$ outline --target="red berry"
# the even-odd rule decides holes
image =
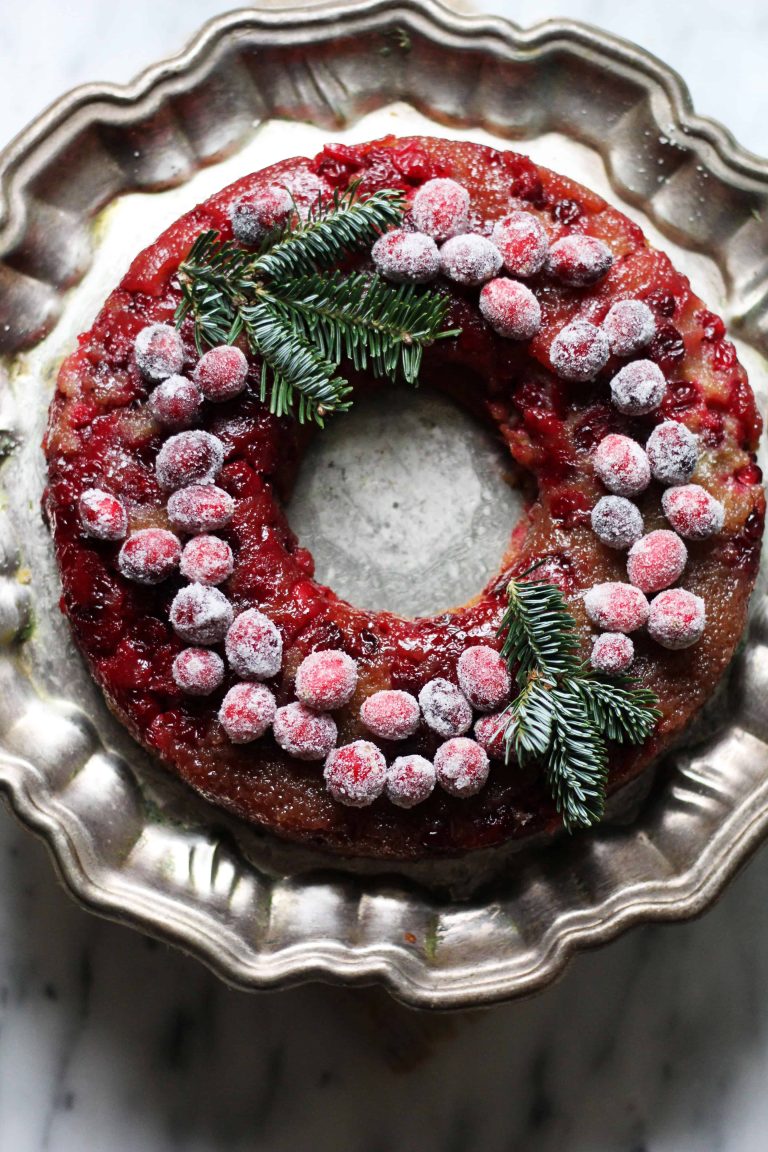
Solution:
[[[387,279],[396,283],[425,283],[433,279],[440,271],[440,259],[436,243],[432,238],[422,233],[396,229],[385,234],[378,239],[372,249],[372,257],[377,270]]]
[[[725,511],[723,505],[701,486],[694,484],[668,488],[662,495],[662,505],[665,516],[677,533],[686,539],[703,540],[719,532],[723,527]]]
[[[541,324],[541,309],[537,298],[526,286],[516,281],[505,278],[495,278],[486,284],[480,293],[479,308],[481,313],[497,334],[506,338],[518,340],[529,340],[539,331]]]
[[[434,789],[436,778],[434,765],[422,756],[413,754],[396,758],[387,770],[386,791],[387,796],[392,803],[401,808],[410,808],[427,799]]]
[[[229,494],[217,486],[208,484],[194,484],[174,492],[168,500],[167,508],[170,525],[175,530],[190,534],[215,531],[224,528],[231,520],[236,503]]]
[[[440,746],[435,754],[434,763],[437,781],[450,795],[460,798],[470,797],[480,791],[487,781],[489,770],[489,759],[485,750],[474,740],[464,737],[450,739]]]
[[[343,651],[337,650],[324,650],[312,653],[303,659],[296,672],[295,689],[298,699],[308,707],[318,710],[333,710],[343,707],[351,698],[357,685],[358,674],[356,661]]]
[[[149,399],[150,410],[157,421],[166,427],[174,429],[185,429],[191,426],[197,418],[203,397],[197,385],[192,381],[180,375],[174,375],[169,377],[155,388]]]
[[[263,736],[275,717],[276,705],[274,697],[270,690],[261,684],[241,683],[232,687],[225,696],[218,714],[218,718],[231,742],[237,744],[248,743]]]
[[[184,348],[178,332],[171,325],[161,324],[153,324],[142,329],[137,335],[134,347],[137,364],[143,376],[154,384],[180,372],[184,363]]]
[[[170,621],[175,631],[184,640],[195,645],[209,645],[219,643],[224,639],[233,617],[233,610],[229,601],[218,589],[195,583],[182,588],[173,599],[170,610]]]
[[[464,650],[457,663],[457,676],[460,688],[473,707],[480,711],[489,712],[499,707],[508,700],[511,689],[511,679],[508,666],[497,650],[489,646],[477,645]]]
[[[584,601],[585,609],[590,620],[603,630],[614,632],[629,633],[642,627],[647,621],[649,609],[647,598],[640,589],[629,584],[618,582],[607,582],[595,585],[585,594]]]
[[[654,314],[647,304],[639,300],[630,299],[616,302],[612,305],[601,325],[609,338],[612,354],[623,357],[632,355],[648,345],[654,336],[656,329],[656,322]]]
[[[122,546],[118,558],[118,567],[123,576],[138,583],[149,585],[157,584],[168,578],[178,567],[181,554],[181,546],[177,537],[166,529],[141,529],[131,534]]]
[[[328,791],[335,800],[348,806],[364,807],[372,803],[384,790],[387,777],[386,761],[381,751],[372,742],[358,740],[332,751],[327,758],[324,770],[324,777]]]
[[[634,659],[634,646],[632,641],[628,636],[621,633],[615,633],[605,632],[595,639],[590,659],[592,666],[598,671],[606,675],[613,676],[622,674],[630,668]]]
[[[180,571],[183,576],[191,582],[207,585],[219,585],[232,574],[234,564],[232,550],[228,543],[216,536],[200,535],[189,541],[185,546],[181,555]]]
[[[512,275],[525,278],[534,275],[541,270],[546,261],[549,247],[547,232],[537,217],[531,213],[522,211],[515,211],[497,221],[492,230],[491,239],[501,253],[505,267]]]
[[[440,268],[444,275],[450,279],[465,286],[476,287],[495,277],[502,267],[502,256],[489,239],[476,233],[466,233],[447,240],[440,249]]]
[[[701,598],[684,589],[676,588],[659,593],[651,603],[648,624],[649,634],[663,647],[674,650],[687,648],[696,643],[702,636],[706,623],[705,601]]]
[[[224,663],[219,655],[205,648],[188,648],[177,654],[172,667],[172,675],[177,686],[188,695],[201,696],[209,695],[222,685],[224,677]]]
[[[650,481],[650,465],[647,455],[641,446],[629,437],[618,434],[609,434],[599,444],[593,456],[593,463],[595,472],[604,485],[613,493],[623,496],[636,495],[647,487]]]
[[[613,404],[621,413],[634,416],[646,414],[656,409],[663,400],[666,390],[666,380],[661,370],[652,360],[638,360],[625,365],[613,378],[610,383]]]
[[[284,225],[293,211],[293,202],[287,189],[277,186],[273,186],[244,197],[235,203],[230,213],[233,235],[240,244],[256,247],[272,231]]]
[[[418,230],[440,241],[453,237],[462,232],[467,225],[470,197],[466,189],[451,178],[435,178],[428,181],[420,187],[414,196],[411,208],[413,220]]]
[[[676,533],[663,529],[653,531],[634,544],[628,553],[627,570],[631,583],[646,593],[658,591],[674,583],[681,576],[687,561],[687,550],[683,541]]]
[[[428,727],[445,738],[461,735],[469,729],[472,721],[472,709],[466,698],[456,685],[442,678],[437,678],[424,685],[418,697],[424,719]]]
[[[676,485],[685,484],[692,476],[697,464],[699,450],[697,437],[684,425],[670,419],[658,425],[652,432],[646,444],[646,451],[654,478],[664,484]]]
[[[233,670],[241,677],[262,680],[276,675],[280,670],[282,662],[283,643],[281,634],[273,623],[267,616],[255,609],[248,609],[238,615],[230,627],[226,637],[226,656]]]
[[[420,711],[418,702],[414,696],[407,692],[396,690],[381,690],[366,698],[360,709],[360,718],[367,729],[379,738],[394,741],[405,739],[417,730],[420,720]]]
[[[158,482],[163,490],[170,491],[192,484],[214,482],[222,466],[224,457],[224,446],[220,439],[205,431],[195,430],[182,432],[170,437],[161,447],[156,460],[155,469]]]
[[[193,378],[205,398],[213,402],[223,402],[231,399],[240,394],[245,388],[248,370],[248,362],[242,350],[232,345],[221,345],[211,349],[202,356],[195,367]]]
[[[606,546],[617,549],[628,548],[643,535],[643,518],[638,508],[630,501],[623,497],[611,495],[602,497],[594,507],[591,514],[591,526],[596,535]]]
[[[502,712],[497,712],[482,716],[477,720],[474,726],[474,732],[476,740],[485,750],[489,757],[503,761],[506,759],[506,744],[505,737],[511,717]]]
[[[296,759],[308,761],[323,760],[335,746],[337,737],[337,727],[332,717],[326,713],[321,713],[311,710],[301,703],[294,702],[277,710],[273,724],[273,734],[278,745]]]
[[[549,250],[547,269],[550,274],[568,286],[580,287],[592,285],[604,277],[613,264],[613,255],[608,245],[598,238],[579,234],[573,234],[564,237],[554,243]]]
[[[555,336],[549,351],[550,360],[557,375],[564,379],[580,382],[592,381],[608,361],[610,351],[607,337],[601,329],[588,321],[578,319],[567,325]]]
[[[98,539],[114,541],[124,539],[128,529],[128,515],[123,503],[115,496],[101,489],[91,488],[83,492],[79,501],[79,512],[82,525],[88,535]]]

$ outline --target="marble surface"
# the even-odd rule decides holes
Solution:
[[[518,1152],[764,1152],[768,1127],[768,1003],[762,982],[768,974],[768,855],[762,853],[736,880],[719,904],[697,923],[637,930],[610,947],[577,960],[560,983],[534,1000],[488,1010],[437,1017],[407,1011],[376,990],[345,990],[319,986],[251,996],[229,990],[193,960],[80,910],[62,891],[43,848],[0,806],[0,1149],[4,1152],[215,1152],[304,1152],[413,1152]],[[31,0],[5,8],[0,51],[0,142],[7,139],[63,89],[90,79],[123,80],[159,56],[179,48],[202,20],[223,9],[207,0],[134,0],[128,5]],[[521,0],[513,4],[498,0],[485,6],[526,24],[553,13],[586,19],[633,38],[674,64],[687,78],[699,109],[723,120],[752,150],[768,153],[768,124],[756,95],[762,90],[768,11],[755,2],[701,1],[695,9],[656,0],[630,6],[594,0]]]

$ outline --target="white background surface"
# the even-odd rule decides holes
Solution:
[[[227,990],[193,961],[85,914],[62,894],[43,850],[0,808],[0,1151],[5,1152],[213,1152],[218,1149],[316,1152],[462,1152],[766,1152],[768,1126],[768,855],[760,855],[702,922],[637,931],[609,948],[578,960],[560,984],[532,1002],[439,1019],[408,1013],[377,993],[313,988],[251,997]],[[123,81],[159,57],[180,49],[201,22],[226,8],[206,0],[135,0],[122,4],[77,0],[4,0],[0,47],[0,144],[67,87],[90,80]],[[526,25],[552,14],[584,19],[635,40],[679,69],[690,86],[698,111],[720,118],[753,151],[768,154],[765,108],[768,8],[754,0],[701,0],[695,6],[667,0],[634,3],[564,0],[556,7],[535,0],[485,5]]]

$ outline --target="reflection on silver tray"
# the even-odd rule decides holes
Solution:
[[[678,753],[634,826],[604,830],[514,862],[493,896],[451,905],[397,879],[287,868],[290,854],[203,804],[143,755],[110,716],[74,651],[57,609],[58,589],[49,543],[37,511],[43,479],[38,443],[56,366],[78,329],[86,327],[126,258],[188,206],[243,171],[334,137],[363,139],[382,131],[425,130],[486,141],[521,140],[534,157],[620,199],[730,322],[761,398],[765,392],[764,347],[768,331],[768,165],[741,151],[723,129],[694,115],[679,79],[640,50],[568,21],[522,31],[498,19],[459,17],[423,0],[236,14],[212,21],[185,53],[150,70],[128,87],[89,86],[62,99],[5,151],[0,169],[3,217],[0,238],[0,348],[8,354],[9,381],[0,383],[0,449],[10,452],[0,472],[0,780],[20,818],[47,839],[70,890],[89,907],[185,947],[235,984],[258,988],[313,978],[382,983],[414,1005],[455,1006],[483,1003],[532,991],[553,979],[576,949],[605,942],[639,920],[681,918],[702,911],[765,834],[768,823],[767,631],[764,584],[756,594],[749,638],[729,686],[728,723],[695,747]]]

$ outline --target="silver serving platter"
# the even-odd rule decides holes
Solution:
[[[638,820],[511,859],[501,880],[484,896],[455,903],[394,875],[354,875],[299,856],[236,824],[189,793],[140,751],[109,714],[75,652],[57,608],[57,579],[38,509],[44,478],[39,443],[57,366],[133,254],[182,211],[243,171],[335,138],[364,139],[383,132],[429,131],[495,143],[521,141],[534,158],[583,180],[625,207],[691,277],[697,290],[728,319],[759,395],[765,397],[768,330],[768,164],[742,151],[723,128],[694,114],[680,78],[639,49],[574,22],[550,21],[525,31],[503,20],[456,15],[426,0],[235,12],[210,22],[185,52],[152,68],[127,86],[89,85],[63,97],[7,148],[0,161],[0,343],[8,378],[0,383],[0,482],[0,782],[19,818],[46,840],[68,889],[88,908],[184,947],[233,984],[258,989],[314,978],[361,983],[379,981],[411,1005],[448,1007],[476,1005],[535,991],[557,977],[571,956],[645,920],[678,920],[703,911],[768,830],[768,736],[765,586],[757,591],[748,639],[727,685],[725,710],[671,759]],[[332,547],[341,530],[332,523],[325,530],[326,558],[349,593],[362,595],[377,574],[376,607],[390,593],[401,606],[413,574],[400,572],[400,589],[387,582],[385,557],[373,555],[361,589]],[[310,526],[321,506],[308,480],[294,507],[298,526]],[[467,455],[465,475],[482,474],[475,504],[483,502],[487,448]],[[381,413],[368,411],[359,434],[380,440]],[[456,589],[470,576],[458,560]],[[451,595],[437,583],[425,595]]]

